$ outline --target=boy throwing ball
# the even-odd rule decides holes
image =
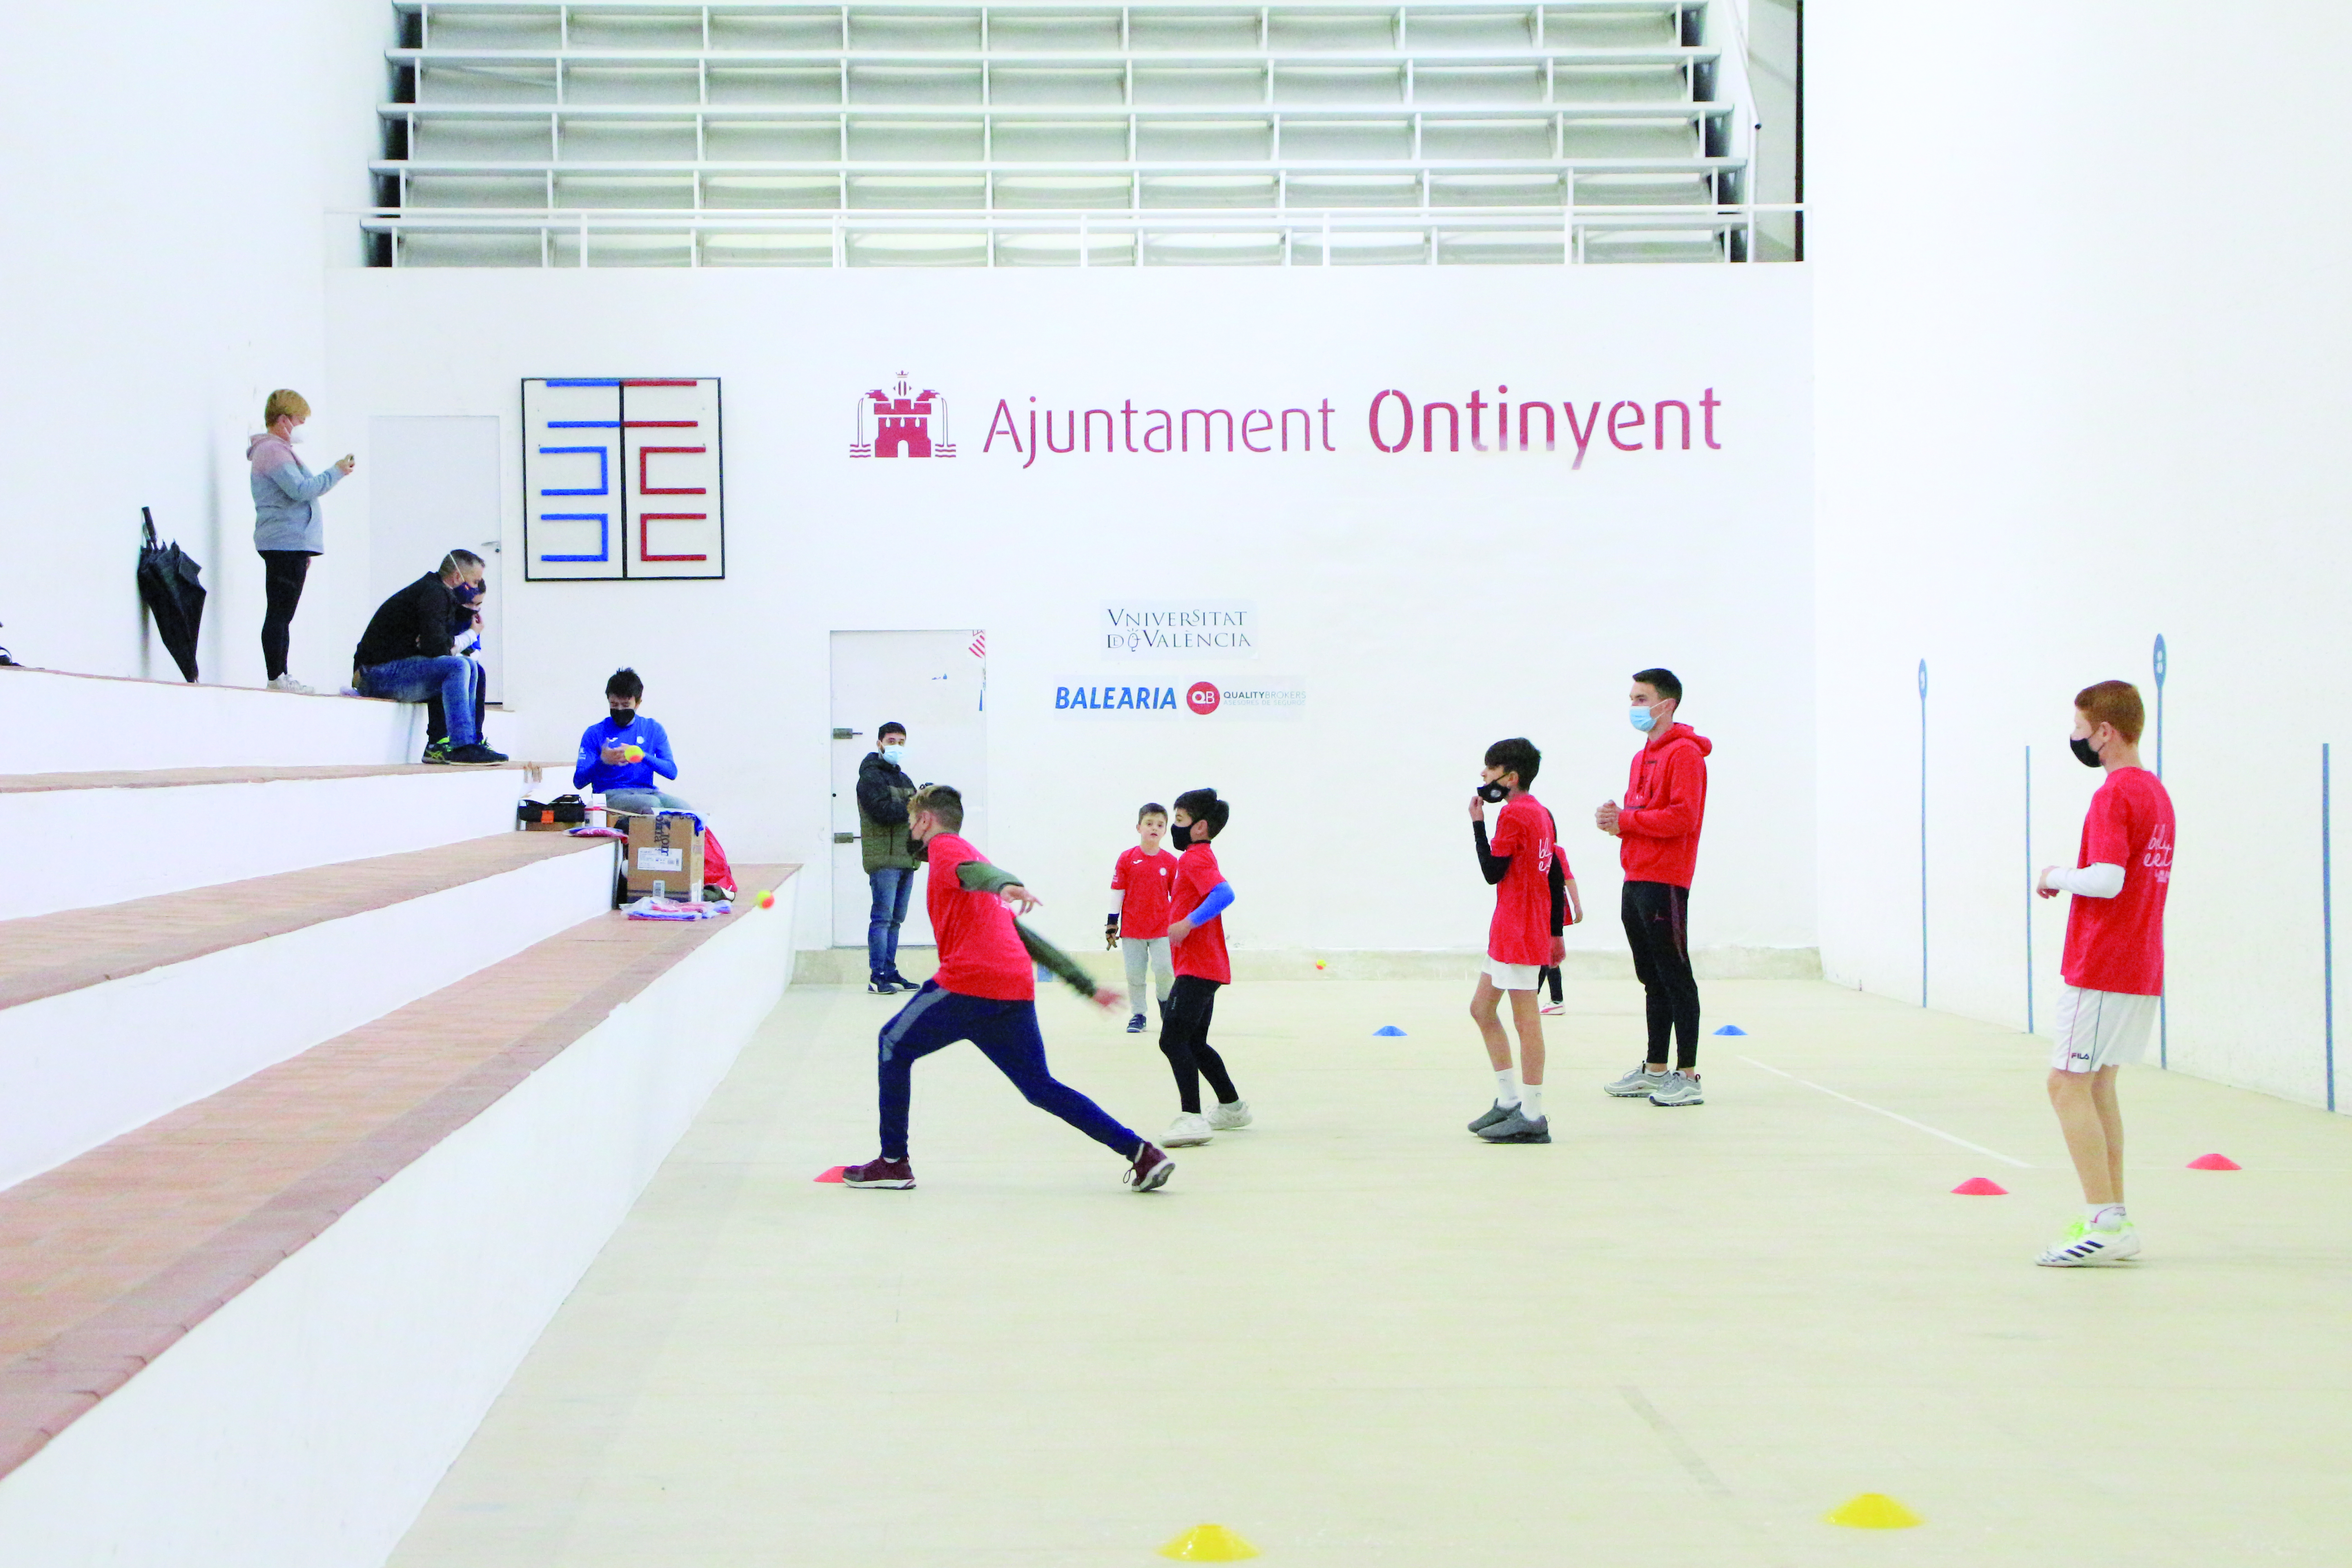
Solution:
[[[935,784],[918,791],[908,804],[908,836],[928,860],[927,908],[938,941],[938,972],[880,1032],[878,1055],[880,1157],[844,1171],[845,1185],[902,1190],[915,1186],[907,1147],[913,1062],[956,1041],[970,1040],[1008,1077],[1033,1105],[1052,1112],[1129,1162],[1124,1181],[1139,1193],[1163,1187],[1174,1167],[1162,1152],[1107,1115],[1094,1101],[1052,1078],[1035,1015],[1033,959],[1106,1010],[1118,1005],[1118,993],[1098,987],[1075,962],[1015,921],[1012,910],[1031,910],[1040,903],[1015,878],[989,863],[958,834],[964,814],[959,791]]]
[[[1484,879],[1497,890],[1485,964],[1469,1010],[1484,1038],[1496,1086],[1494,1106],[1469,1124],[1469,1131],[1495,1143],[1549,1143],[1551,1140],[1542,1099],[1545,1058],[1538,987],[1541,970],[1564,959],[1564,926],[1579,919],[1573,881],[1555,841],[1553,818],[1528,790],[1540,765],[1538,750],[1524,737],[1498,741],[1486,751],[1480,785],[1469,805],[1475,847]],[[1515,1075],[1509,1040],[1499,1020],[1500,1000],[1508,993],[1520,1050],[1518,1070]],[[1490,803],[1503,805],[1490,846],[1485,811]]]
[[[2075,869],[2043,867],[2035,881],[2040,897],[2072,894],[2062,966],[2063,981],[2048,1090],[2082,1186],[2085,1207],[2064,1238],[2042,1252],[2036,1262],[2048,1267],[2102,1265],[2133,1258],[2142,1247],[2123,1200],[2123,1131],[2116,1092],[2117,1068],[2144,1061],[2163,988],[2162,923],[2169,880],[2175,826],[2174,809],[2162,782],[2140,764],[2137,745],[2145,723],[2143,700],[2134,685],[2109,679],[2077,694],[2071,747],[2077,759],[2106,774],[2087,812]]]

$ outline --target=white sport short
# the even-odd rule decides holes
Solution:
[[[2057,1008],[2057,1037],[2052,1055],[2053,1069],[2081,1073],[2144,1062],[2158,1014],[2158,996],[2100,991],[2062,985]]]
[[[1505,963],[1490,956],[1485,960],[1482,973],[1492,980],[1496,988],[1505,991],[1531,991],[1537,989],[1539,984],[1540,965]]]

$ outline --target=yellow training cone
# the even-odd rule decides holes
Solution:
[[[1178,1536],[1160,1549],[1160,1555],[1181,1561],[1209,1562],[1230,1562],[1254,1557],[1259,1554],[1256,1549],[1230,1529],[1221,1524],[1206,1522]]]
[[[1833,1524],[1858,1529],[1888,1530],[1916,1527],[1924,1523],[1923,1519],[1900,1502],[1886,1495],[1874,1492],[1860,1494],[1829,1513],[1825,1519]]]

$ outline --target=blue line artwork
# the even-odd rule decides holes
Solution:
[[[562,521],[595,521],[599,526],[599,543],[597,552],[591,554],[566,554],[542,553],[540,559],[547,563],[603,563],[610,560],[610,513],[575,514],[542,513],[540,520],[544,522]]]
[[[610,493],[610,449],[604,446],[542,447],[537,448],[542,456],[563,455],[593,455],[598,458],[599,477],[597,485],[593,488],[546,488],[538,492],[542,496],[603,496]]]

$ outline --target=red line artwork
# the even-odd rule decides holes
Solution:
[[[705,553],[656,553],[650,550],[648,525],[653,521],[708,521],[708,512],[690,513],[639,513],[640,534],[639,542],[639,559],[646,562],[702,562],[709,559]]]
[[[646,495],[699,495],[708,493],[707,488],[699,486],[679,487],[653,487],[647,475],[647,460],[651,455],[660,454],[698,455],[707,452],[708,447],[641,447],[639,450],[639,471],[637,486],[639,493]]]

